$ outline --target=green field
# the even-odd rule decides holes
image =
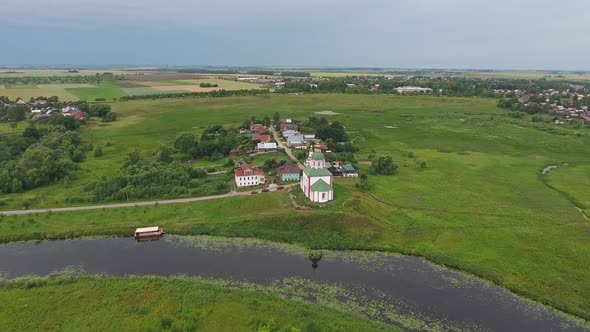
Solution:
[[[126,94],[117,86],[113,84],[105,83],[107,84],[101,84],[94,88],[66,88],[66,92],[67,91],[73,94],[80,100],[93,101],[97,99],[104,99],[109,100],[118,99]]]
[[[585,318],[590,319],[590,271],[586,267],[590,265],[590,224],[566,196],[546,186],[538,172],[546,165],[585,161],[590,153],[590,133],[583,129],[567,129],[510,117],[490,99],[348,95],[290,95],[144,101],[114,103],[113,109],[120,117],[118,121],[104,126],[95,125],[83,130],[83,140],[105,148],[102,158],[88,157],[67,188],[60,185],[48,186],[17,195],[3,195],[0,199],[7,204],[3,209],[19,208],[27,200],[31,208],[64,206],[65,197],[81,194],[84,185],[96,177],[115,174],[129,151],[137,149],[150,158],[161,144],[171,144],[179,133],[189,131],[198,133],[208,125],[236,126],[244,119],[254,115],[258,118],[278,112],[284,117],[303,119],[327,111],[336,112],[328,119],[342,122],[361,149],[355,156],[363,162],[370,155],[391,155],[401,168],[396,176],[369,176],[374,188],[370,193],[361,193],[354,187],[355,179],[337,179],[336,184],[336,201],[327,208],[308,211],[298,211],[291,208],[285,194],[269,194],[182,205],[50,214],[35,216],[5,217],[0,221],[0,240],[103,234],[128,234],[140,223],[157,223],[173,233],[255,237],[284,242],[300,243],[310,247],[388,250],[424,256],[433,261],[477,274],[521,294]],[[584,193],[583,182],[567,192],[574,196]],[[576,178],[556,178],[569,190]],[[552,182],[564,168],[548,176]],[[427,161],[427,169],[419,168],[419,161]],[[576,174],[587,179],[586,171],[580,170]],[[414,151],[415,158],[408,158],[408,151]]]
[[[548,180],[548,184],[562,194],[576,206],[583,210],[587,216],[590,216],[590,162],[586,162],[584,163],[564,164],[553,170],[546,176]]]
[[[153,88],[147,87],[143,88],[137,87],[139,88],[121,88],[125,95],[132,96],[138,96],[151,95],[162,94],[167,93],[165,94],[176,93],[186,93],[187,91],[178,90],[172,91],[160,91]]]
[[[36,330],[67,331],[126,331],[167,330],[190,331],[387,331],[396,331],[396,329],[371,322],[363,318],[336,310],[324,305],[312,305],[294,300],[286,300],[270,294],[245,290],[227,289],[210,282],[189,279],[137,278],[100,278],[82,277],[80,278],[37,279],[15,283],[0,284],[0,325],[7,331],[32,331]]]

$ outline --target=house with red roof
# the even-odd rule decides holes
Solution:
[[[269,143],[271,139],[270,135],[257,135],[251,138],[252,141],[259,141],[261,143]]]
[[[235,181],[238,188],[243,187],[251,186],[255,186],[266,183],[265,175],[264,171],[259,168],[254,168],[250,166],[250,165],[246,163],[242,163],[239,168],[234,170]]]
[[[250,130],[255,133],[258,134],[262,134],[266,132],[267,132],[267,127],[261,124],[253,124],[250,126]]]

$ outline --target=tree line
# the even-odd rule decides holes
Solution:
[[[269,93],[269,89],[253,89],[231,90],[225,90],[217,90],[205,92],[197,92],[175,93],[154,94],[148,95],[124,96],[119,98],[119,101],[143,100],[148,99],[152,100],[156,99],[175,98],[203,97],[217,97],[240,96],[251,96]]]

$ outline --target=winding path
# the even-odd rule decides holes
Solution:
[[[220,195],[197,197],[173,199],[167,200],[147,201],[127,203],[111,204],[71,207],[53,208],[42,209],[22,210],[0,211],[0,214],[5,215],[22,215],[57,212],[80,211],[103,209],[108,209],[125,208],[141,206],[151,206],[175,204],[189,203],[201,201],[220,199],[239,196],[247,196],[252,195],[251,191],[239,192],[232,191],[232,192],[226,194]],[[278,191],[275,186],[274,190],[268,189],[272,192]],[[286,188],[293,186],[293,184],[284,186]]]

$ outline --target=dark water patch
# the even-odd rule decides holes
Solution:
[[[0,272],[6,279],[27,275],[48,275],[55,271],[78,266],[88,273],[118,276],[139,275],[153,275],[162,276],[183,275],[232,280],[238,284],[251,285],[271,290],[283,296],[324,303],[336,303],[344,310],[354,311],[369,317],[415,330],[565,331],[588,331],[582,323],[536,303],[520,298],[504,289],[469,275],[434,265],[419,257],[374,253],[322,251],[320,260],[318,252],[310,253],[299,247],[269,244],[261,241],[223,240],[207,237],[187,237],[140,243],[128,238],[86,239],[0,245]]]

